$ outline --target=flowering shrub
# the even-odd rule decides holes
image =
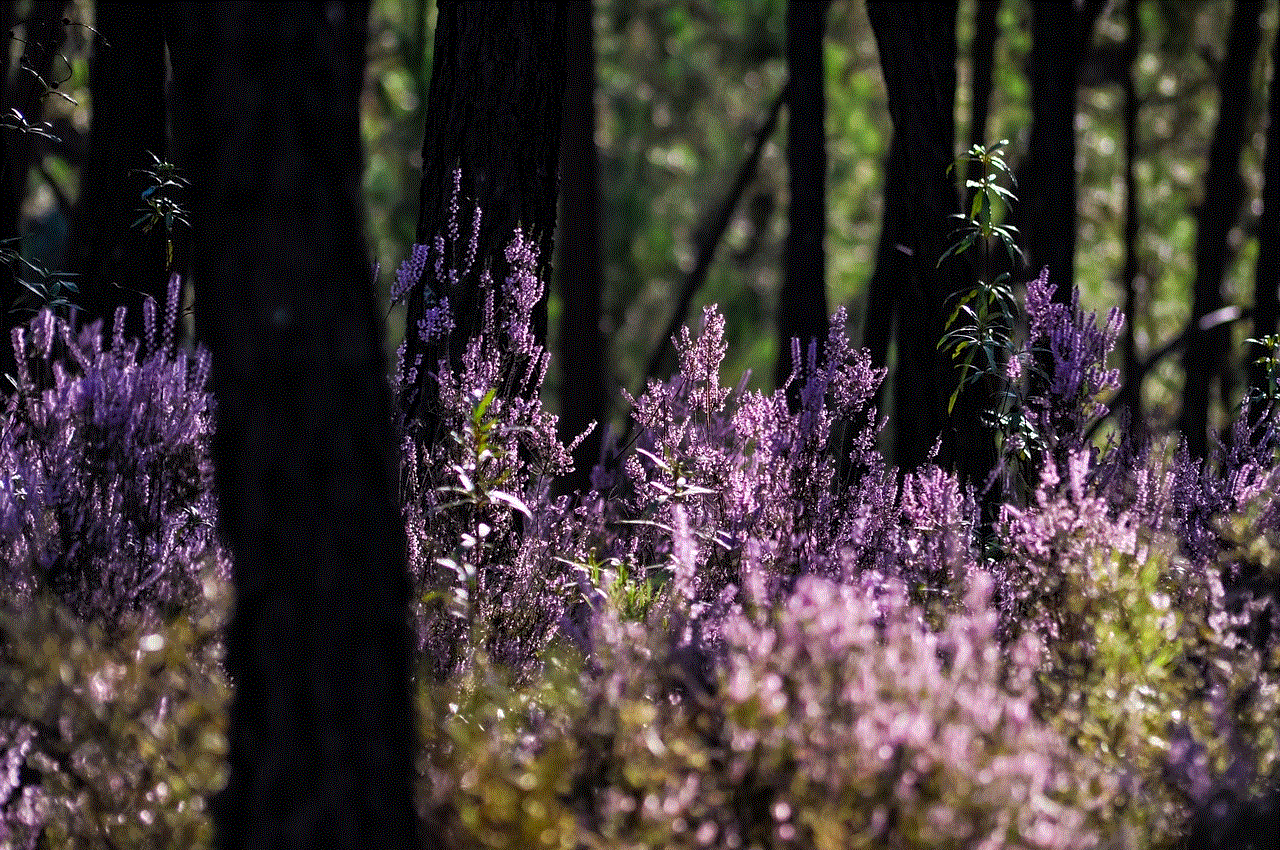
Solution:
[[[162,327],[158,327],[155,302],[148,302],[144,317],[147,338],[141,342],[123,339],[123,310],[116,315],[114,335],[108,346],[99,323],[74,333],[70,324],[46,309],[28,327],[15,330],[13,342],[18,365],[17,387],[7,400],[0,426],[0,575],[12,595],[23,600],[45,586],[80,616],[114,618],[130,608],[182,605],[199,593],[199,566],[208,557],[224,563],[214,535],[215,514],[209,441],[212,433],[212,403],[206,389],[209,365],[208,352],[177,347],[178,281],[172,280]]]
[[[419,415],[402,419],[402,501],[409,543],[409,567],[416,591],[415,617],[420,646],[439,675],[446,675],[466,659],[468,641],[482,645],[494,657],[516,666],[527,666],[543,648],[566,611],[567,566],[553,559],[548,548],[562,533],[561,510],[549,500],[551,482],[570,468],[570,450],[556,437],[556,419],[543,408],[539,395],[550,358],[531,329],[534,306],[542,296],[535,247],[517,231],[505,252],[510,272],[504,281],[494,281],[486,268],[480,272],[480,314],[476,333],[467,339],[459,368],[450,365],[448,344],[456,326],[450,308],[450,296],[482,261],[475,255],[481,212],[473,208],[468,240],[463,240],[457,175],[447,231],[429,246],[417,245],[398,271],[393,297],[402,298],[429,273],[435,277],[429,291],[441,293],[427,308],[417,332],[428,350],[443,351],[436,363],[406,362],[407,347],[401,347],[397,380],[402,398],[414,398]],[[541,506],[536,515],[527,506]]]
[[[1162,446],[1092,445],[1087,436],[1116,377],[1105,365],[1118,325],[1052,302],[1044,278],[1028,286],[1029,339],[1011,363],[1046,363],[1039,396],[1017,391],[1005,399],[1044,439],[1026,457],[1029,488],[1005,505],[988,535],[974,494],[936,465],[899,475],[876,452],[877,414],[869,405],[882,375],[848,342],[843,312],[833,317],[825,345],[796,350],[789,387],[767,394],[723,385],[724,319],[712,308],[676,340],[680,369],[633,399],[632,428],[578,499],[552,498],[550,484],[571,462],[539,397],[548,357],[528,323],[541,290],[531,246],[516,232],[501,282],[485,274],[470,237],[480,218],[457,201],[444,236],[414,250],[397,275],[396,296],[429,279],[434,295],[418,332],[427,351],[452,351],[451,336],[474,324],[457,360],[400,362],[402,490],[420,657],[421,812],[449,847],[912,847],[1141,848],[1213,843],[1273,814],[1280,777],[1280,518],[1276,423],[1241,419],[1233,438],[1205,463]],[[0,426],[0,564],[7,584],[0,624],[0,842],[7,846],[206,846],[210,836],[203,798],[222,782],[224,681],[217,638],[227,567],[213,536],[206,353],[177,349],[174,292],[161,328],[150,305],[142,344],[71,327],[47,312],[17,336],[21,369]],[[479,315],[459,322],[451,297],[462,278],[480,279]]]
[[[451,712],[439,717],[430,805],[460,846],[498,847],[517,837],[522,846],[725,847],[1096,847],[1094,815],[1114,790],[1107,776],[1075,758],[1066,739],[1037,718],[1034,705],[1034,642],[1019,642],[1007,657],[993,639],[997,616],[978,580],[968,596],[974,611],[959,614],[937,634],[894,582],[841,583],[806,576],[783,603],[757,619],[736,611],[724,621],[724,650],[711,678],[702,678],[678,645],[652,624],[602,621],[595,671],[574,678],[562,661],[549,667],[556,688],[509,690],[482,667]]]

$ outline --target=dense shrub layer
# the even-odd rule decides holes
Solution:
[[[799,402],[720,384],[724,322],[713,309],[679,338],[680,370],[635,398],[632,432],[595,470],[593,491],[574,501],[549,495],[570,459],[537,395],[548,361],[526,323],[540,292],[529,247],[517,236],[509,252],[511,279],[487,282],[481,322],[461,365],[402,363],[400,384],[428,386],[429,415],[402,422],[404,503],[420,655],[421,813],[455,847],[1171,847],[1188,837],[1214,841],[1273,815],[1280,774],[1280,493],[1275,422],[1237,427],[1233,441],[1205,463],[1169,447],[1095,446],[1084,436],[1098,415],[1114,327],[1051,301],[1042,280],[1028,290],[1029,351],[1049,352],[1055,371],[1024,411],[1042,438],[1025,469],[1005,478],[1007,501],[994,524],[982,524],[977,497],[935,466],[899,475],[875,451],[877,371],[847,341],[842,313],[793,374]],[[23,366],[0,432],[0,565],[7,581],[0,661],[0,840],[11,846],[205,846],[210,838],[203,797],[221,783],[226,682],[217,661],[226,567],[212,536],[206,355],[174,346],[172,309],[144,345],[79,333],[47,312],[16,340]],[[444,241],[417,249],[401,277],[435,274],[447,295],[450,263],[467,251]],[[445,302],[429,306],[423,334],[437,342],[454,331]]]

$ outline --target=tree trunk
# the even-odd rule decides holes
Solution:
[[[1026,180],[1019,198],[1023,207],[1030,267],[1035,272],[1048,265],[1050,283],[1055,285],[1054,300],[1069,304],[1074,286],[1074,264],[1076,233],[1075,116],[1079,48],[1076,42],[1076,14],[1073,2],[1032,2],[1032,46],[1030,60],[1032,125],[1028,146]]]
[[[79,304],[89,320],[101,318],[109,324],[118,305],[127,307],[126,336],[142,337],[142,305],[147,296],[163,303],[167,281],[164,225],[154,225],[147,233],[133,226],[146,207],[141,195],[150,183],[140,172],[154,165],[151,155],[166,158],[165,47],[162,29],[154,25],[155,7],[149,4],[102,2],[96,4],[94,49],[89,78],[92,112],[89,149],[67,265],[78,274]]]
[[[823,64],[823,42],[828,2],[788,1],[786,19],[788,141],[787,154],[789,190],[788,232],[784,250],[784,272],[777,312],[779,350],[774,381],[779,387],[793,374],[792,339],[798,339],[802,364],[810,344],[824,345],[829,325],[825,281],[824,243],[826,223],[825,188],[826,175],[825,102]],[[793,410],[799,406],[801,384],[797,381],[788,388],[787,401]]]
[[[573,0],[566,5],[566,75],[560,167],[562,212],[558,239],[561,312],[559,359],[561,369],[559,426],[561,439],[569,443],[594,423],[596,427],[574,452],[574,472],[561,483],[562,492],[584,492],[590,488],[591,471],[600,458],[604,430],[608,424],[610,396],[606,365],[606,344],[602,330],[603,274],[600,239],[600,196],[598,152],[595,140],[595,99],[596,81],[592,0]]]
[[[1255,274],[1254,318],[1254,338],[1276,334],[1280,327],[1280,227],[1280,75],[1280,33],[1278,31],[1272,54],[1272,80],[1268,97],[1268,122],[1263,170],[1264,176],[1262,211],[1258,223],[1258,255]],[[1267,390],[1267,373],[1256,361],[1265,354],[1258,346],[1251,346],[1250,357],[1253,362],[1250,374],[1250,388],[1255,393]]]
[[[986,132],[992,89],[995,46],[999,31],[998,18],[1000,0],[977,0],[974,16],[974,36],[971,49],[972,80],[971,89],[970,146],[987,144]],[[972,191],[966,190],[963,194],[968,204],[972,198]]]
[[[9,109],[17,109],[27,123],[38,123],[43,114],[43,98],[47,91],[46,84],[50,80],[53,61],[65,39],[65,28],[61,23],[67,0],[34,0],[23,23],[24,39],[19,66],[12,80],[6,79],[5,99],[0,102],[0,110],[7,115]],[[0,150],[3,154],[3,185],[0,189],[0,239],[16,239],[21,236],[21,208],[26,191],[29,168],[41,139],[34,134],[6,128],[0,130]],[[11,330],[29,318],[32,303],[9,268],[0,275],[0,328],[3,332],[0,359],[0,372],[12,374],[16,366],[10,343]],[[6,31],[14,26],[13,3],[3,1]],[[16,251],[21,247],[14,241],[6,246]],[[8,389],[7,380],[2,387]]]
[[[192,106],[177,129],[192,182],[197,323],[213,355],[212,385],[218,418],[214,449],[221,529],[232,553],[236,602],[227,637],[227,668],[236,687],[229,720],[230,781],[212,808],[222,848],[417,848],[413,795],[415,747],[411,702],[405,539],[396,503],[396,460],[381,331],[362,228],[359,99],[363,80],[367,3],[177,4],[187,52],[175,69],[180,96]]]
[[[1125,255],[1122,277],[1125,293],[1124,315],[1125,321],[1122,342],[1122,371],[1124,392],[1116,401],[1128,411],[1129,421],[1128,437],[1140,444],[1145,438],[1146,426],[1141,400],[1141,368],[1137,357],[1136,326],[1138,303],[1139,271],[1137,249],[1139,226],[1135,164],[1138,152],[1138,116],[1140,105],[1137,98],[1135,74],[1141,39],[1137,0],[1126,0],[1127,33],[1125,46],[1126,70],[1123,79],[1124,103],[1125,166],[1124,171],[1125,193],[1125,216],[1124,237]]]
[[[882,223],[874,272],[869,282],[864,344],[869,351],[873,367],[885,367],[891,338],[896,338],[898,355],[892,378],[893,401],[891,461],[905,468],[918,465],[932,447],[922,445],[924,438],[919,421],[904,412],[928,410],[930,361],[904,356],[905,351],[920,347],[916,340],[918,327],[902,326],[902,315],[921,315],[923,296],[914,256],[913,239],[908,231],[908,173],[901,142],[896,132],[892,136],[885,164]],[[877,406],[881,403],[883,384],[877,390]]]
[[[1221,66],[1218,119],[1209,152],[1203,199],[1197,217],[1196,265],[1190,334],[1183,360],[1185,375],[1181,428],[1189,450],[1196,458],[1205,456],[1208,446],[1210,384],[1225,374],[1230,340],[1229,327],[1223,323],[1206,332],[1199,326],[1204,317],[1225,305],[1221,287],[1230,256],[1228,233],[1238,220],[1243,195],[1239,170],[1247,117],[1251,103],[1253,66],[1260,39],[1259,25],[1262,3],[1257,0],[1238,0],[1233,15],[1226,52]],[[1222,403],[1229,405],[1224,379]]]
[[[565,16],[563,4],[529,2],[492,3],[475,0],[440,0],[435,35],[432,74],[428,96],[417,243],[428,243],[450,231],[455,172],[460,175],[461,204],[466,211],[474,201],[483,214],[476,242],[477,269],[446,294],[435,280],[414,287],[407,302],[406,361],[422,360],[418,381],[402,402],[407,418],[421,418],[428,439],[435,439],[430,398],[434,393],[429,375],[443,356],[457,369],[468,339],[478,330],[481,269],[487,269],[500,285],[508,272],[504,252],[517,227],[539,249],[539,277],[545,285],[552,250],[556,217],[557,181],[565,75]],[[445,351],[424,345],[418,333],[428,285],[435,297],[447,294],[455,326]],[[545,339],[545,297],[535,309],[535,330]]]
[[[923,401],[918,407],[897,410],[902,441],[896,448],[899,464],[907,469],[926,462],[939,435],[942,439],[936,462],[957,472],[965,483],[983,486],[995,464],[994,436],[979,422],[979,414],[990,407],[989,391],[974,385],[961,394],[953,417],[946,413],[950,394],[961,378],[960,372],[936,346],[943,335],[950,299],[972,286],[973,272],[965,254],[938,267],[938,259],[949,243],[959,205],[955,187],[947,173],[954,150],[955,4],[872,1],[866,6],[881,58],[896,141],[901,142],[906,172],[906,234],[919,284],[919,304],[900,303],[898,360],[920,370]],[[912,391],[899,373],[899,394]]]
[[[18,292],[14,271],[9,265],[0,263],[0,396],[6,395],[12,387],[5,376],[16,377],[16,361],[11,342],[11,332],[20,319],[13,311]],[[0,247],[14,247],[10,241],[19,236],[19,215],[21,200],[15,193],[15,186],[9,175],[10,151],[16,139],[13,131],[0,129]],[[0,30],[7,34],[14,26],[14,4],[9,0],[0,0]],[[0,111],[8,110],[11,87],[7,65],[0,72]]]

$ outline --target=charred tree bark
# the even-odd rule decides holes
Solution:
[[[427,243],[448,233],[457,171],[464,209],[474,202],[483,213],[476,246],[479,263],[500,284],[508,273],[504,251],[518,227],[539,251],[539,277],[545,284],[553,247],[565,74],[565,15],[563,4],[532,2],[491,3],[474,0],[440,0],[435,34],[432,74],[428,95],[417,242]],[[407,419],[420,418],[429,440],[436,437],[429,398],[436,393],[429,376],[442,356],[456,367],[479,319],[480,269],[447,294],[455,325],[445,352],[424,345],[418,333],[428,287],[434,296],[444,295],[437,282],[425,280],[410,293],[407,306],[406,357],[409,363],[422,359],[418,381],[402,402]],[[545,340],[546,310],[544,297],[535,311],[535,330]]]
[[[5,376],[16,376],[16,359],[11,343],[11,332],[20,319],[13,311],[18,294],[18,288],[13,268],[0,262],[0,396],[7,394],[11,387]],[[15,193],[14,183],[10,178],[10,152],[15,140],[12,130],[0,129],[0,247],[19,236],[19,215],[21,200]],[[8,0],[0,0],[0,35],[7,45],[14,22],[14,4]],[[7,110],[11,88],[7,64],[0,72],[0,110]]]
[[[1278,32],[1272,55],[1272,80],[1268,97],[1268,122],[1263,170],[1264,176],[1262,211],[1258,223],[1258,255],[1255,274],[1254,315],[1254,338],[1276,334],[1280,327],[1280,75],[1280,32]],[[1266,370],[1256,362],[1265,352],[1252,345],[1251,358],[1250,387],[1254,394],[1266,390]]]
[[[954,138],[955,42],[955,4],[894,3],[877,0],[867,7],[880,55],[896,139],[901,142],[907,177],[905,233],[920,283],[920,305],[904,304],[900,313],[898,350],[900,363],[910,363],[920,370],[926,402],[918,408],[897,409],[904,441],[898,447],[899,464],[909,468],[925,462],[939,434],[941,439],[938,463],[957,472],[964,482],[983,487],[995,463],[994,436],[980,424],[979,414],[989,407],[989,393],[974,385],[961,394],[953,417],[946,414],[950,394],[961,378],[958,370],[936,346],[943,335],[949,300],[972,285],[973,272],[964,253],[958,260],[937,265],[955,226],[951,216],[960,210],[956,189],[946,171],[953,159]],[[900,391],[904,390],[901,372],[898,381]]]
[[[1137,250],[1139,220],[1135,166],[1138,150],[1137,121],[1140,107],[1136,90],[1136,64],[1141,41],[1140,20],[1137,11],[1137,0],[1126,0],[1127,33],[1125,46],[1126,70],[1123,78],[1125,154],[1124,178],[1125,190],[1124,262],[1122,277],[1125,293],[1124,313],[1125,323],[1122,340],[1122,377],[1126,391],[1117,402],[1127,410],[1129,418],[1129,437],[1140,444],[1145,438],[1145,420],[1141,402],[1140,366],[1136,347],[1136,324],[1138,305],[1139,272]]]
[[[975,11],[974,24],[974,37],[971,50],[972,81],[971,88],[970,146],[987,144],[986,129],[991,99],[995,46],[998,35],[998,14],[1001,0],[978,0]],[[963,193],[967,203],[972,199],[972,192],[967,190]]]
[[[562,304],[559,355],[561,367],[559,432],[562,440],[571,442],[595,422],[595,428],[574,451],[574,473],[561,483],[562,492],[585,492],[590,488],[591,472],[600,458],[604,430],[608,423],[610,395],[606,367],[606,342],[602,331],[603,277],[600,235],[600,189],[598,152],[595,140],[595,100],[596,80],[592,0],[573,0],[566,4],[566,74],[560,167],[562,211],[557,248],[559,253],[558,274]]]
[[[1053,299],[1069,304],[1073,291],[1076,230],[1075,119],[1077,78],[1080,46],[1077,42],[1075,6],[1070,2],[1033,2],[1032,7],[1032,46],[1030,60],[1032,126],[1028,145],[1026,178],[1020,198],[1026,222],[1026,238],[1031,269],[1035,272],[1048,265],[1050,283],[1056,286]]]
[[[23,22],[21,54],[18,68],[12,80],[6,79],[5,97],[0,103],[0,112],[17,109],[27,123],[37,123],[43,115],[43,101],[53,80],[54,59],[66,37],[62,17],[67,4],[66,0],[35,0]],[[16,239],[21,236],[21,206],[25,197],[30,166],[42,140],[34,134],[3,127],[0,131],[0,151],[3,155],[3,185],[0,189],[0,239]],[[18,282],[14,269],[4,269],[0,274],[0,330],[4,331],[0,345],[0,372],[11,375],[16,367],[10,343],[11,331],[29,317],[32,302]],[[5,44],[15,23],[12,2],[4,2]],[[8,390],[8,382],[2,382],[1,392]],[[8,247],[18,250],[18,243],[10,243]],[[6,63],[2,74],[8,74]]]
[[[218,845],[224,848],[417,848],[412,798],[415,775],[407,610],[406,545],[396,502],[396,456],[380,326],[361,223],[359,101],[363,78],[368,4],[294,2],[275,5],[247,3],[179,4],[174,17],[184,24],[185,61],[175,66],[179,91],[192,108],[178,130],[192,185],[197,322],[213,356],[212,384],[218,419],[214,446],[221,527],[233,557],[236,605],[227,636],[227,667],[236,687],[229,720],[230,782],[213,805]]]
[[[137,339],[143,335],[142,304],[149,297],[163,303],[166,286],[166,239],[163,226],[153,226],[148,233],[132,226],[145,207],[141,195],[149,183],[141,171],[153,165],[152,154],[165,159],[167,144],[165,104],[165,47],[162,29],[155,26],[156,8],[150,4],[98,2],[95,13],[95,35],[89,82],[92,101],[90,143],[67,264],[78,274],[79,304],[89,320],[101,318],[109,324],[118,305],[127,307],[126,335]]]
[[[922,308],[923,298],[913,256],[912,239],[907,231],[909,178],[901,141],[895,133],[891,139],[885,166],[882,220],[875,269],[869,282],[864,343],[876,368],[886,366],[895,323],[900,323],[903,312],[918,316]],[[901,355],[912,338],[913,329],[899,327],[897,335],[899,353],[893,375],[892,463],[907,467],[907,457],[923,457],[929,449],[914,445],[919,439],[919,423],[898,411],[928,410],[927,360],[924,364]],[[884,389],[883,382],[877,390],[877,407]]]
[[[1238,220],[1242,199],[1242,187],[1239,172],[1247,116],[1252,93],[1251,81],[1253,66],[1260,39],[1259,22],[1263,4],[1257,0],[1238,0],[1232,19],[1227,48],[1221,68],[1218,119],[1209,152],[1203,199],[1197,215],[1196,270],[1193,293],[1191,333],[1183,360],[1185,376],[1181,428],[1192,456],[1203,457],[1207,453],[1211,382],[1220,378],[1224,404],[1229,404],[1225,376],[1230,337],[1225,325],[1206,330],[1200,326],[1206,316],[1225,305],[1221,286],[1230,257],[1228,233]]]
[[[825,186],[826,177],[825,100],[823,65],[823,43],[828,3],[789,0],[786,19],[788,142],[787,153],[789,192],[788,232],[784,249],[784,272],[777,313],[779,347],[774,383],[780,387],[791,375],[795,364],[792,359],[791,339],[798,339],[802,364],[811,342],[822,348],[829,326],[825,281],[825,260],[824,243],[826,223]],[[787,397],[792,410],[798,408],[801,386],[797,381],[788,388]]]

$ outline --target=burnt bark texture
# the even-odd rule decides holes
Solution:
[[[920,315],[923,296],[913,256],[912,240],[908,232],[908,176],[905,156],[898,135],[893,132],[885,162],[882,220],[875,267],[869,282],[864,341],[874,366],[879,368],[887,366],[890,344],[895,339],[894,328],[904,308],[912,315]],[[908,326],[897,331],[899,353],[892,376],[894,410],[891,427],[893,436],[890,458],[895,464],[904,465],[908,456],[921,457],[919,447],[911,448],[920,438],[916,433],[919,426],[910,417],[899,415],[898,410],[927,410],[927,362],[910,361],[902,356],[902,351],[910,344],[914,329]],[[877,407],[885,389],[886,381],[877,390]]]
[[[431,78],[428,93],[417,243],[428,243],[448,232],[454,195],[454,174],[459,173],[464,235],[472,203],[483,213],[477,241],[478,268],[446,294],[429,275],[408,295],[406,335],[406,362],[422,361],[418,382],[402,401],[406,417],[424,422],[428,440],[433,438],[431,374],[443,356],[456,368],[479,320],[480,269],[486,268],[500,286],[508,271],[504,252],[518,227],[539,251],[539,277],[545,285],[552,255],[558,198],[557,183],[565,77],[565,9],[562,3],[439,0]],[[434,296],[448,295],[455,326],[446,347],[425,346],[417,333],[429,288]],[[545,340],[546,312],[545,296],[534,311],[535,332]]]
[[[1185,380],[1182,401],[1181,431],[1193,456],[1202,457],[1207,453],[1211,384],[1218,381],[1222,403],[1230,405],[1227,360],[1230,344],[1229,324],[1218,324],[1206,330],[1202,326],[1204,318],[1225,305],[1222,288],[1225,272],[1231,258],[1227,235],[1238,220],[1244,192],[1239,172],[1246,127],[1245,122],[1252,98],[1252,71],[1260,40],[1260,16],[1263,4],[1257,0],[1238,0],[1233,14],[1226,50],[1220,69],[1218,118],[1209,151],[1203,198],[1197,213],[1196,261],[1191,322],[1183,361]]]
[[[60,78],[53,75],[56,58],[67,36],[62,20],[67,0],[34,0],[22,21],[19,65],[11,79],[6,76],[0,111],[7,115],[10,109],[17,109],[28,124],[39,123],[44,113],[43,103],[52,82]],[[0,240],[16,240],[21,234],[21,204],[25,199],[29,169],[45,140],[34,134],[11,128],[0,128],[0,149],[3,178],[0,187]],[[38,306],[20,284],[13,268],[4,268],[0,273],[0,360],[0,373],[14,374],[15,361],[10,341],[11,331],[30,317],[33,306]],[[3,2],[4,11],[0,18],[5,30],[5,44],[9,44],[9,32],[15,25],[13,2]],[[0,378],[0,392],[8,389],[8,382]],[[7,242],[7,247],[18,251],[17,242]],[[8,75],[7,63],[0,75]]]
[[[1262,210],[1257,224],[1258,254],[1255,273],[1254,314],[1254,337],[1259,339],[1264,336],[1276,334],[1280,327],[1280,76],[1280,32],[1278,32],[1272,53],[1272,80],[1268,97],[1268,121],[1263,169]],[[1255,394],[1268,390],[1266,369],[1256,362],[1265,352],[1258,346],[1251,346],[1250,390]]]
[[[1000,0],[978,0],[974,13],[974,35],[971,50],[972,79],[971,84],[970,146],[987,144],[986,128],[993,85],[993,75],[995,48],[999,30],[998,19]],[[965,191],[966,202],[972,198],[972,191]]]
[[[566,73],[560,166],[561,216],[559,223],[557,276],[561,299],[559,361],[561,365],[559,430],[562,441],[570,442],[595,423],[594,429],[578,446],[573,453],[574,471],[560,485],[563,492],[584,492],[589,489],[592,469],[600,458],[603,434],[608,422],[610,393],[606,365],[606,343],[602,329],[603,285],[600,227],[600,191],[598,151],[595,140],[595,104],[596,78],[592,0],[571,0],[566,5]]]
[[[14,271],[9,265],[0,263],[0,397],[12,388],[5,376],[16,376],[16,359],[11,343],[11,332],[19,320],[14,308],[18,292]],[[19,214],[21,199],[16,195],[15,186],[10,177],[10,152],[15,140],[13,131],[0,128],[0,247],[17,237],[19,232]],[[11,30],[14,25],[14,5],[8,0],[0,0],[0,36],[8,45]],[[7,65],[0,73],[0,111],[7,111],[11,89]]]
[[[777,312],[779,348],[774,381],[780,387],[793,373],[792,339],[798,339],[802,364],[812,343],[820,348],[825,342],[829,325],[825,280],[824,242],[826,225],[825,187],[826,183],[825,100],[823,65],[823,44],[828,3],[809,0],[789,0],[786,13],[786,35],[788,139],[787,154],[789,192],[788,231],[784,248],[784,270]],[[787,399],[793,410],[799,406],[801,384],[797,381],[788,386]]]
[[[1027,153],[1025,179],[1020,193],[1030,266],[1034,273],[1048,265],[1050,283],[1056,286],[1054,300],[1069,304],[1073,287],[1076,233],[1075,114],[1080,49],[1075,6],[1072,2],[1032,2],[1032,42],[1030,68],[1032,124]]]
[[[978,418],[991,405],[990,390],[974,384],[961,393],[953,415],[948,416],[948,400],[962,375],[938,347],[953,298],[973,285],[973,272],[966,253],[939,266],[938,260],[950,241],[959,204],[957,190],[947,171],[954,158],[955,4],[871,1],[867,7],[883,70],[897,147],[899,143],[905,167],[905,224],[902,231],[919,282],[918,299],[899,296],[898,353],[900,368],[895,376],[898,388],[896,461],[906,469],[925,464],[940,436],[937,463],[957,472],[963,482],[980,487],[985,485],[996,461],[994,437]]]
[[[166,158],[167,138],[165,103],[165,46],[162,28],[155,26],[156,11],[153,4],[100,2],[95,6],[95,30],[89,81],[92,110],[89,147],[72,234],[68,266],[78,274],[79,305],[89,320],[101,318],[110,323],[117,306],[127,307],[125,333],[132,338],[142,337],[142,304],[148,296],[161,303],[166,289],[166,240],[163,226],[155,225],[146,232],[134,226],[146,208],[141,195],[150,183],[142,171],[154,165],[151,155]]]
[[[1125,143],[1124,183],[1125,188],[1124,259],[1122,278],[1125,293],[1124,312],[1125,322],[1121,344],[1123,391],[1117,398],[1117,405],[1127,411],[1129,437],[1141,444],[1146,436],[1145,421],[1141,400],[1141,368],[1138,358],[1136,339],[1136,326],[1140,282],[1137,243],[1140,224],[1138,207],[1135,165],[1138,153],[1138,119],[1140,107],[1136,90],[1136,67],[1141,41],[1140,21],[1137,9],[1137,0],[1126,0],[1127,34],[1125,44],[1125,71],[1122,78],[1123,98],[1123,123]]]
[[[359,98],[363,81],[368,3],[178,3],[172,13],[187,50],[174,68],[179,94],[191,107],[177,130],[192,183],[193,253],[197,322],[213,356],[212,387],[218,410],[214,450],[221,530],[232,554],[236,605],[227,633],[226,664],[236,688],[229,717],[229,783],[213,804],[217,845],[223,848],[417,848],[413,799],[415,746],[411,704],[405,540],[396,502],[396,461],[382,331],[362,228]]]

